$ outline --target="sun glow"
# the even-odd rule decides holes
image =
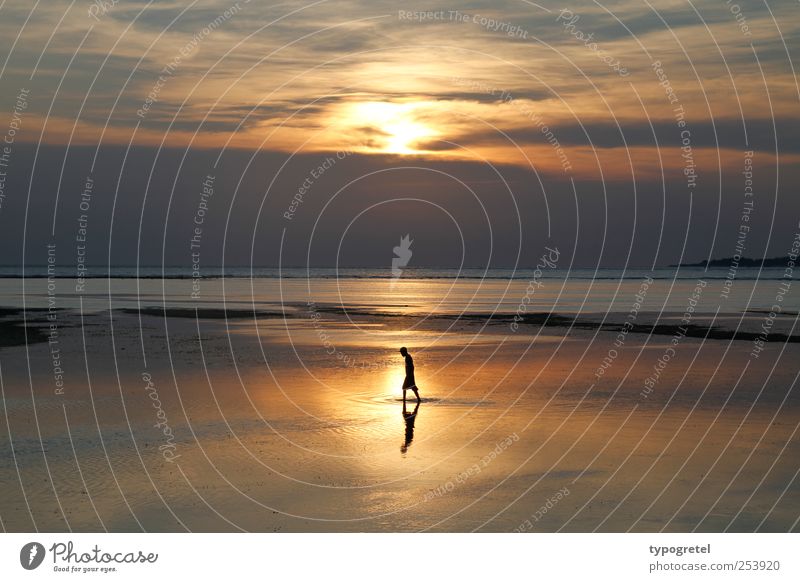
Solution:
[[[402,359],[396,368],[389,370],[384,374],[382,386],[383,393],[388,397],[393,398],[402,397],[402,387],[405,376]]]
[[[415,111],[420,107],[417,103],[364,102],[354,104],[348,116],[350,123],[370,132],[370,140],[367,147],[371,151],[378,151],[383,153],[404,154],[413,154],[425,151],[425,147],[420,147],[421,143],[435,137],[437,133],[433,128],[419,121],[415,115]]]

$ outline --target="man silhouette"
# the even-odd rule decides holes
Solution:
[[[405,358],[405,369],[406,375],[403,384],[403,400],[405,403],[406,397],[406,389],[412,389],[417,399],[417,403],[421,401],[415,381],[413,360],[406,347],[400,347],[400,354]]]
[[[400,449],[401,453],[405,454],[413,440],[414,434],[414,425],[420,404],[419,400],[416,404],[413,412],[408,412],[405,399],[403,402],[403,409],[402,414],[405,424],[405,439],[403,444]]]

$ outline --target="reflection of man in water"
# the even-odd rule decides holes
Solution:
[[[416,404],[413,412],[408,413],[406,406],[406,402],[404,399],[403,404],[403,412],[402,412],[405,423],[405,440],[403,445],[401,445],[401,453],[406,453],[413,439],[414,425],[420,404],[419,400]]]
[[[418,404],[421,401],[415,381],[414,374],[414,368],[413,359],[408,352],[406,347],[400,347],[400,353],[405,359],[405,369],[406,375],[403,384],[403,398],[404,404],[406,399],[406,389],[412,389],[416,396]]]

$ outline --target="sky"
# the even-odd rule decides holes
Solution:
[[[60,265],[93,264],[387,266],[402,235],[414,239],[411,266],[533,266],[546,246],[562,248],[574,267],[648,267],[734,255],[745,232],[745,256],[784,256],[799,228],[800,90],[794,64],[800,52],[800,12],[797,0],[739,1],[635,0],[572,3],[516,0],[448,2],[328,1],[309,2],[205,1],[4,1],[0,6],[0,129],[7,147],[0,177],[0,236],[5,264],[44,264],[49,244],[57,244]]]

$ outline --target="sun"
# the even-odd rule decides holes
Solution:
[[[369,150],[375,152],[398,154],[416,154],[424,152],[419,146],[422,142],[429,140],[438,134],[434,129],[418,120],[415,114],[420,104],[412,103],[372,102],[355,103],[348,115],[352,124],[358,127],[374,131],[374,135],[371,139]]]
[[[433,132],[426,126],[422,124],[414,122],[400,122],[396,124],[387,125],[385,128],[390,136],[387,140],[387,146],[384,150],[389,153],[406,154],[411,154],[419,152],[413,146],[423,140],[432,136]]]

